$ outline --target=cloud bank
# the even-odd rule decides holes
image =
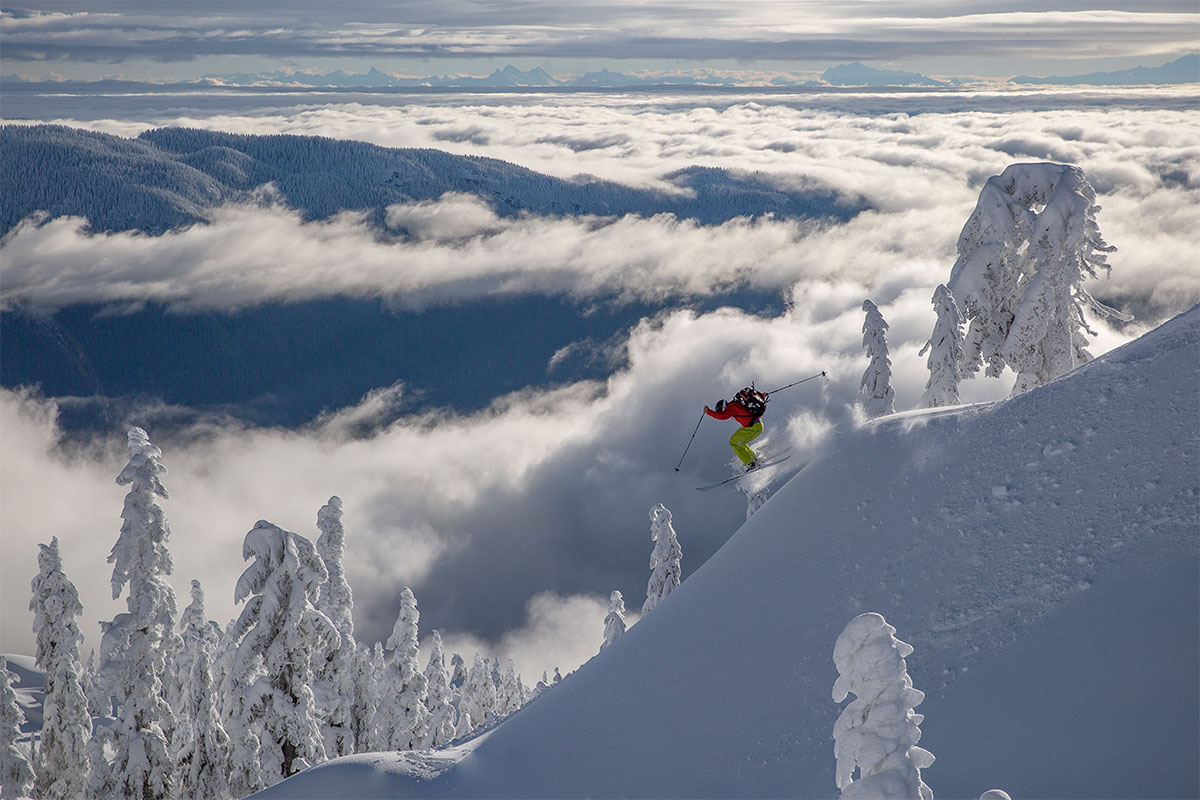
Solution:
[[[225,308],[338,295],[385,296],[407,308],[532,292],[587,298],[597,295],[629,299],[706,296],[741,286],[783,290],[798,281],[847,276],[869,287],[915,280],[931,290],[953,264],[955,240],[985,180],[1016,161],[1057,160],[1082,166],[1100,195],[1100,227],[1115,246],[1113,278],[1089,287],[1104,302],[1128,304],[1134,313],[1158,321],[1196,298],[1200,282],[1188,259],[1200,221],[1200,139],[1187,92],[1088,92],[988,93],[937,98],[908,94],[746,100],[681,97],[584,97],[491,99],[458,107],[434,97],[423,103],[295,105],[254,114],[172,115],[126,121],[93,120],[82,125],[128,136],[153,123],[205,127],[244,133],[290,133],[365,139],[384,146],[422,146],[500,158],[566,179],[582,172],[639,186],[665,186],[664,175],[694,165],[761,171],[780,181],[816,180],[875,209],[841,226],[772,220],[704,226],[667,217],[500,219],[481,201],[462,195],[388,209],[389,224],[412,231],[413,239],[399,243],[376,235],[353,213],[306,225],[285,208],[228,207],[215,211],[212,222],[154,238],[132,234],[90,235],[77,220],[61,219],[17,231],[5,241],[4,299],[24,298],[52,306],[81,301],[118,302],[157,300],[185,308]]]
[[[501,57],[718,60],[831,60],[894,59],[945,56],[1041,56],[1049,52],[1060,58],[1092,57],[1098,50],[1108,55],[1138,56],[1185,52],[1195,47],[1196,8],[1184,2],[1142,3],[1130,11],[1092,2],[1071,2],[1049,10],[1036,3],[960,2],[934,5],[924,2],[863,3],[771,0],[732,4],[684,0],[668,3],[578,2],[565,5],[544,0],[517,4],[458,1],[406,3],[397,8],[359,0],[330,6],[280,3],[207,3],[202,10],[167,2],[150,3],[25,0],[22,9],[1,15],[7,57],[24,61],[66,60],[116,62],[137,59],[177,61],[209,57],[250,56],[301,58],[360,57],[376,58]]]
[[[819,282],[798,293],[791,312],[770,320],[728,309],[702,315],[683,310],[638,325],[626,343],[627,366],[607,380],[504,396],[483,412],[467,415],[433,412],[406,417],[366,437],[345,422],[372,412],[380,398],[368,396],[361,407],[294,431],[218,425],[155,440],[164,449],[177,594],[182,597],[192,577],[206,586],[210,615],[221,622],[234,616],[233,584],[241,570],[240,541],[258,518],[315,538],[315,511],[334,493],[346,502],[347,573],[355,592],[358,635],[367,642],[385,638],[395,619],[402,587],[412,586],[421,605],[423,630],[437,627],[457,646],[513,658],[530,681],[557,665],[568,671],[599,646],[607,594],[619,588],[634,609],[643,596],[651,547],[647,511],[660,501],[673,510],[683,548],[685,576],[715,552],[745,517],[744,498],[735,491],[696,493],[693,488],[723,475],[731,462],[726,426],[703,424],[680,474],[673,470],[701,408],[751,380],[772,388],[825,369],[831,377],[776,395],[770,407],[765,445],[795,444],[795,468],[836,444],[837,432],[857,423],[851,405],[863,368],[860,301],[867,288],[849,281]],[[87,611],[81,625],[94,647],[97,622],[122,609],[110,600],[105,556],[117,536],[122,489],[113,482],[125,459],[120,434],[81,448],[63,443],[54,418],[54,403],[26,392],[0,391],[0,420],[6,439],[0,462],[0,523],[3,530],[4,650],[27,650],[32,640],[23,596],[36,559],[35,543],[59,536],[68,575],[78,585]],[[933,321],[926,291],[899,288],[874,294],[891,325],[893,380],[901,408],[917,401],[927,376],[917,352]],[[972,381],[963,387],[967,401],[1007,395],[1012,376],[1003,381]],[[1129,338],[1104,328],[1098,351]]]
[[[693,491],[727,472],[729,429],[703,423],[681,474],[672,470],[703,406],[753,380],[770,389],[825,369],[832,380],[806,384],[771,401],[768,437],[796,443],[795,467],[829,448],[855,419],[849,408],[866,364],[861,350],[862,299],[873,298],[889,322],[897,406],[912,407],[928,377],[918,351],[932,329],[931,291],[948,276],[957,236],[984,180],[1014,161],[1055,158],[1081,165],[1099,190],[1103,235],[1115,246],[1112,277],[1089,287],[1097,297],[1141,315],[1143,325],[1185,309],[1200,298],[1194,260],[1200,203],[1200,138],[1185,94],[1125,92],[941,98],[922,111],[917,95],[708,102],[693,97],[497,99],[461,107],[434,98],[422,104],[304,103],[250,113],[217,109],[170,121],[245,132],[311,133],[496,156],[559,175],[586,172],[648,186],[682,166],[700,164],[823,179],[874,208],[841,225],[765,220],[703,227],[668,218],[499,218],[465,195],[391,208],[388,218],[413,234],[400,242],[371,230],[353,213],[310,224],[281,207],[224,207],[210,223],[158,237],[90,234],[72,219],[27,226],[3,242],[5,296],[52,305],[89,299],[117,304],[159,299],[187,312],[332,295],[383,296],[418,306],[537,291],[594,300],[705,295],[742,285],[777,289],[789,299],[787,313],[768,319],[733,310],[664,312],[629,331],[620,368],[607,379],[502,397],[478,414],[421,413],[378,427],[371,423],[396,402],[397,386],[295,431],[221,423],[154,440],[164,449],[179,596],[193,576],[204,581],[213,617],[229,619],[242,538],[258,518],[315,537],[315,512],[334,493],[345,500],[348,566],[361,638],[375,640],[390,631],[404,584],[416,590],[425,630],[437,626],[462,649],[478,646],[516,659],[527,681],[556,665],[568,670],[600,644],[606,595],[617,588],[636,609],[648,574],[650,506],[661,501],[673,510],[688,574],[737,528],[746,510],[740,494]],[[60,536],[66,569],[85,597],[84,631],[95,641],[96,622],[122,609],[109,599],[105,558],[119,528],[124,431],[88,445],[63,441],[51,401],[28,391],[0,392],[0,488],[2,649],[29,652],[28,586],[36,565],[36,543]],[[965,401],[1006,396],[1012,379],[964,383]],[[1102,327],[1092,352],[1102,353],[1137,334]],[[141,118],[90,120],[90,126],[127,133],[147,123]],[[453,141],[448,132],[469,130],[473,141]]]

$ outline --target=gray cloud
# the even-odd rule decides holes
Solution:
[[[80,2],[24,2],[24,10],[4,12],[6,57],[26,61],[67,59],[117,62],[132,59],[182,60],[223,56],[324,57],[502,57],[718,60],[815,60],[890,59],[955,55],[1093,57],[1098,49],[1110,56],[1156,55],[1194,50],[1195,6],[1170,2],[1141,4],[1135,12],[1106,3],[1072,2],[1048,11],[1032,3],[879,4],[775,1],[736,4],[599,2],[557,3],[406,2],[398,5],[358,2],[331,5],[283,3],[206,3],[201,14],[193,7],[170,3]]]

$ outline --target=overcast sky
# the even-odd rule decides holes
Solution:
[[[946,75],[1074,74],[1163,63],[1197,48],[1200,15],[1194,0],[1148,0],[1144,2],[1069,0],[1051,5],[1036,1],[822,0],[643,0],[639,2],[445,0],[312,2],[275,0],[183,3],[160,0],[17,0],[2,5],[3,72],[91,79],[104,75],[159,79],[195,77],[206,72],[256,71],[282,68],[363,71],[370,66],[406,74],[485,73],[510,61],[525,69],[541,65],[560,75],[607,66],[623,70],[701,68],[807,71],[853,61]]]

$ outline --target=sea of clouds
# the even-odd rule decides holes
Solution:
[[[178,594],[199,577],[216,620],[230,618],[242,537],[260,517],[313,537],[316,510],[334,493],[345,500],[348,568],[361,639],[387,637],[403,585],[412,585],[429,626],[442,628],[449,649],[514,657],[529,683],[556,665],[568,671],[599,649],[609,590],[622,589],[629,609],[641,607],[650,551],[648,510],[660,501],[673,510],[688,574],[736,530],[746,510],[738,491],[694,492],[728,470],[727,425],[703,423],[680,473],[673,470],[703,407],[752,380],[767,390],[824,370],[830,376],[776,396],[766,421],[772,445],[794,444],[793,469],[837,444],[838,433],[860,423],[852,405],[863,368],[860,303],[872,298],[888,320],[898,409],[916,407],[928,374],[917,352],[933,327],[931,292],[950,273],[957,237],[985,180],[1014,162],[1051,159],[1082,166],[1097,190],[1113,273],[1088,286],[1095,297],[1139,316],[1119,330],[1097,321],[1093,353],[1103,353],[1200,300],[1195,256],[1200,219],[1200,137],[1194,91],[1162,90],[963,93],[837,93],[790,96],[534,95],[334,95],[192,96],[47,99],[27,117],[127,135],[165,124],[250,133],[303,133],[496,157],[564,178],[584,174],[641,186],[663,186],[665,174],[693,165],[764,171],[780,182],[820,181],[869,206],[849,222],[736,219],[713,227],[671,217],[499,217],[479,199],[461,194],[387,209],[387,223],[413,234],[402,241],[381,235],[353,211],[312,223],[278,203],[221,207],[208,223],[155,236],[93,233],[77,218],[24,226],[5,239],[2,296],[52,308],[80,302],[164,302],[181,314],[335,296],[380,297],[410,309],[537,292],[589,302],[651,300],[677,306],[630,329],[609,379],[503,396],[478,414],[421,412],[362,434],[362,422],[403,397],[404,386],[385,387],[296,431],[213,421],[164,441]],[[97,620],[115,614],[104,561],[119,528],[124,433],[85,443],[64,440],[54,415],[56,400],[31,389],[0,392],[4,651],[30,651],[27,585],[36,567],[36,542],[59,536],[67,570],[85,600],[84,630],[94,644]],[[786,313],[768,318],[729,308],[703,313],[677,307],[690,298],[718,296],[742,287],[777,291],[788,299]],[[1012,376],[963,384],[968,402],[1002,398]]]

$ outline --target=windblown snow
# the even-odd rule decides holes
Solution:
[[[653,611],[562,683],[491,730],[447,749],[423,753],[358,755],[327,762],[266,790],[260,797],[830,797],[836,793],[833,729],[841,708],[830,699],[835,680],[834,644],[849,621],[866,611],[882,614],[914,652],[905,659],[912,684],[924,692],[921,747],[937,758],[920,776],[939,797],[976,797],[995,787],[1015,797],[1195,796],[1199,787],[1200,593],[1197,564],[1200,523],[1200,310],[1198,306],[1138,340],[1035,390],[1003,402],[890,415],[838,437],[837,447],[792,478],[704,565]]]

